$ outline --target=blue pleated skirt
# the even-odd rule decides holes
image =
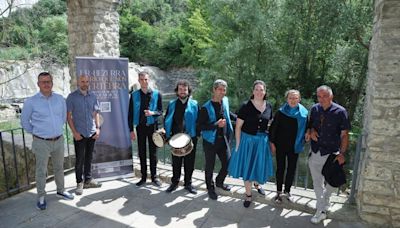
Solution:
[[[257,133],[257,135],[252,135],[242,132],[241,131],[241,135],[239,147],[237,151],[233,150],[231,156],[228,169],[229,173],[232,177],[237,178],[242,177],[246,181],[256,181],[261,184],[263,184],[268,181],[269,178],[273,176],[273,163],[269,143],[268,135],[264,133]]]

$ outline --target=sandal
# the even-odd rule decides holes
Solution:
[[[254,183],[254,187],[256,188],[258,193],[264,196],[265,196],[265,192],[263,188],[257,183]]]
[[[245,208],[248,208],[250,205],[252,201],[252,195],[249,195],[245,194],[246,196],[246,198],[243,204]],[[247,199],[250,198],[250,200]]]

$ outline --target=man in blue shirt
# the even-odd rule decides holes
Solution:
[[[72,132],[74,139],[75,154],[76,154],[75,168],[77,187],[75,193],[80,196],[83,192],[83,188],[94,188],[101,187],[101,184],[94,180],[91,175],[91,166],[95,141],[99,138],[100,132],[99,103],[96,96],[89,89],[89,76],[85,75],[81,75],[78,79],[78,89],[68,95],[66,102],[67,104],[67,120]]]
[[[52,92],[53,83],[51,75],[47,72],[43,72],[38,75],[38,80],[37,84],[40,90],[37,94],[27,99],[24,104],[21,115],[21,126],[29,133],[33,134],[32,150],[36,158],[36,184],[38,195],[37,208],[41,210],[45,210],[47,206],[45,198],[46,193],[45,189],[47,172],[47,168],[49,156],[51,156],[52,160],[57,191],[56,195],[65,199],[71,200],[75,197],[64,189],[64,170],[63,166],[64,158],[64,148],[63,127],[66,120],[66,104],[64,98],[60,95]]]
[[[327,218],[326,217],[326,213],[329,208],[329,199],[335,188],[326,183],[322,174],[322,170],[325,163],[330,154],[338,154],[336,158],[341,166],[345,161],[344,155],[348,147],[350,124],[346,109],[339,105],[333,102],[333,93],[331,88],[325,85],[323,85],[317,88],[317,93],[318,103],[311,108],[310,121],[310,126],[311,147],[312,151],[309,158],[309,165],[310,171],[313,181],[314,190],[316,195],[317,205],[316,204],[317,212],[311,219],[312,223],[316,224]]]

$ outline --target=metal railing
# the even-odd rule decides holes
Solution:
[[[349,149],[346,155],[346,163],[344,167],[345,171],[347,175],[347,183],[338,189],[337,194],[338,195],[342,192],[348,195],[350,204],[355,202],[357,178],[358,178],[357,174],[360,161],[361,147],[362,140],[362,135],[355,135],[355,134],[351,136]],[[309,189],[313,189],[311,175],[308,166],[308,156],[310,148],[310,144],[305,144],[305,152],[301,153],[299,157],[296,169],[293,187],[296,188]],[[201,138],[199,138],[197,144],[195,168],[196,169],[204,171],[205,161]],[[167,145],[162,148],[158,148],[158,160],[165,164],[171,164],[171,148]],[[135,143],[131,146],[133,147],[134,155],[138,158],[137,151],[137,144]],[[214,171],[218,171],[220,168],[219,160],[216,158],[216,163]],[[270,182],[275,183],[275,177],[271,177]],[[274,162],[274,166],[276,168],[275,157],[273,157]]]
[[[31,145],[32,135],[26,135],[23,129],[19,127],[0,131],[0,158],[1,162],[0,169],[0,199],[2,199],[31,188],[35,185],[35,159],[33,153],[27,151],[30,150],[27,145]],[[66,146],[64,157],[68,157],[64,161],[64,170],[69,171],[74,165],[70,148],[69,140],[70,138],[70,131],[66,123],[64,130],[65,139],[65,148]],[[47,179],[53,179],[52,170],[50,167],[48,170],[49,175]]]
[[[12,129],[0,132],[0,145],[3,168],[4,178],[4,185],[6,190],[5,192],[1,191],[0,194],[0,198],[3,198],[5,194],[9,195],[13,193],[18,192],[22,190],[30,187],[30,176],[28,170],[29,169],[28,164],[28,157],[26,152],[25,141],[25,136],[24,132],[21,128],[17,129]],[[20,178],[18,161],[15,143],[15,131],[21,131],[22,135],[23,144],[23,150],[25,167],[26,173],[25,171],[26,182],[21,184]],[[6,147],[4,139],[5,134],[9,132],[10,133],[11,139],[11,146],[12,156],[11,160],[7,159],[7,153],[5,147]],[[11,166],[6,165],[11,161],[13,165],[14,170],[7,168]],[[14,180],[15,178],[15,182],[13,185],[12,183],[13,175],[15,175]]]
[[[35,185],[34,174],[34,157],[32,153],[28,153],[27,145],[27,138],[23,128],[15,128],[10,130],[0,131],[1,166],[0,169],[0,199],[31,188]],[[344,190],[349,193],[349,202],[354,204],[355,200],[357,179],[357,173],[360,161],[362,136],[354,136],[347,154],[345,169],[347,176],[348,183],[343,187],[338,190],[337,194]],[[308,153],[304,151],[299,157],[293,185],[294,188],[312,189],[312,182],[307,163]],[[66,123],[65,128],[65,142],[66,150],[64,168],[66,171],[72,169],[74,165],[72,153],[70,149],[72,136]],[[205,161],[201,138],[199,138],[197,145],[196,160],[195,169],[204,171]],[[171,155],[169,145],[158,149],[159,161],[165,164],[171,163]],[[137,158],[137,145],[135,141],[132,147],[135,155]],[[220,166],[218,158],[214,170],[219,170]],[[275,176],[268,181],[275,182]],[[308,151],[309,145],[306,145],[306,151]],[[49,175],[53,170],[49,169]],[[50,174],[49,178],[53,177]]]

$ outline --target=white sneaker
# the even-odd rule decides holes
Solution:
[[[76,187],[75,194],[78,195],[82,195],[83,191],[84,184],[82,183],[84,182],[81,182],[77,184],[77,189]]]
[[[330,207],[330,199],[327,199],[326,202],[326,206],[324,208],[326,212],[329,211]]]
[[[315,215],[311,218],[311,223],[316,224],[317,224],[326,219],[327,217],[326,212],[322,211],[321,213],[321,211],[317,211]]]
[[[330,207],[330,203],[329,203],[324,207],[326,208],[324,208],[326,212],[329,211]]]

